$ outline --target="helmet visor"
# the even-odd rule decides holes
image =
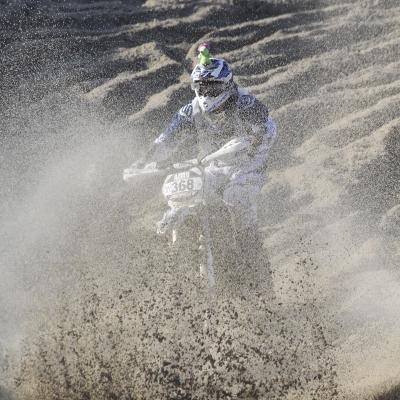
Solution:
[[[227,89],[225,82],[211,81],[200,81],[192,83],[191,88],[195,91],[196,91],[199,96],[210,97],[216,97],[220,95],[226,91]]]

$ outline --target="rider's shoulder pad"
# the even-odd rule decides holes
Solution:
[[[255,102],[255,100],[254,96],[249,95],[245,95],[240,97],[238,102],[238,106],[243,109],[249,108],[253,106]]]
[[[242,109],[245,109],[253,106],[256,100],[255,96],[251,95],[248,90],[243,88],[239,88],[238,91],[239,95],[237,103],[238,107]]]
[[[264,126],[267,121],[269,114],[268,108],[260,101],[254,96],[249,94],[250,95],[244,95],[239,97],[237,105],[239,114],[241,118],[253,124],[260,125]]]

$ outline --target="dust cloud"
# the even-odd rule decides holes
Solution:
[[[320,312],[316,304],[304,302],[297,304],[271,303],[271,297],[234,294],[210,297],[197,289],[195,266],[170,253],[166,242],[155,237],[153,224],[164,208],[158,194],[159,185],[143,195],[143,188],[127,188],[121,180],[121,169],[132,160],[137,149],[127,149],[126,142],[132,133],[128,127],[105,121],[79,97],[70,95],[56,101],[50,96],[22,112],[30,123],[18,145],[10,150],[8,163],[18,165],[18,175],[3,178],[15,184],[16,190],[5,198],[2,225],[2,253],[3,257],[1,297],[5,377],[3,385],[16,393],[17,398],[35,399],[40,398],[136,398],[163,397],[174,391],[179,396],[212,396],[214,392],[231,396],[262,396],[269,391],[277,397],[292,391],[300,393],[336,393],[335,373],[326,344]],[[210,330],[204,333],[204,321],[208,314]],[[10,120],[10,125],[18,127],[18,123]],[[53,107],[49,116],[49,102]],[[143,196],[147,202],[143,207]]]
[[[283,2],[169,1],[162,5],[151,1],[89,2],[83,1],[60,4],[51,1],[9,2],[1,12],[1,107],[0,296],[0,399],[86,399],[319,399],[395,398],[400,376],[399,273],[399,78],[399,6],[392,1]],[[269,106],[281,134],[270,160],[269,179],[260,199],[260,220],[273,275],[274,293],[233,293],[210,297],[198,290],[191,260],[173,252],[165,240],[155,236],[154,225],[165,207],[159,193],[160,181],[144,187],[126,187],[120,175],[190,95],[187,73],[197,42],[211,40],[215,53],[229,60],[238,80]]]
[[[95,229],[100,229],[98,223],[107,219],[101,214],[108,212],[115,204],[114,196],[118,196],[122,185],[119,180],[120,170],[126,159],[134,154],[134,150],[121,145],[124,129],[105,122],[93,108],[73,93],[60,95],[49,95],[33,106],[20,109],[4,121],[8,136],[3,138],[2,171],[1,178],[3,187],[9,189],[2,192],[1,205],[1,252],[2,256],[0,289],[1,297],[1,341],[4,349],[10,348],[11,352],[20,351],[21,339],[30,336],[35,323],[47,318],[61,291],[70,288],[72,292],[79,283],[77,277],[82,271],[81,254],[93,239]]]

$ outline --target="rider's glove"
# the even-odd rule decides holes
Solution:
[[[165,169],[170,166],[171,166],[172,163],[170,159],[165,159],[167,160],[157,161],[156,164],[157,169]]]
[[[141,169],[145,166],[145,162],[144,161],[140,159],[140,160],[135,161],[130,167],[130,168],[135,169]]]
[[[153,157],[154,156],[155,148],[153,145],[144,155],[131,165],[131,168],[141,169],[147,164],[148,164]]]

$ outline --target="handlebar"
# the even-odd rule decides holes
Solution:
[[[204,165],[212,161],[218,160],[222,161],[225,159],[231,158],[232,156],[237,154],[243,151],[248,149],[251,145],[251,139],[247,137],[242,137],[233,139],[227,143],[218,150],[208,155],[199,162]]]
[[[251,140],[247,137],[239,137],[241,138],[236,138],[230,141],[218,150],[208,155],[200,160],[196,159],[187,160],[169,165],[159,169],[156,162],[150,163],[141,168],[136,167],[135,164],[123,171],[123,180],[128,182],[139,176],[152,176],[163,175],[174,170],[185,169],[196,166],[205,166],[211,162],[217,160],[222,160],[227,159],[247,149],[251,146]]]

